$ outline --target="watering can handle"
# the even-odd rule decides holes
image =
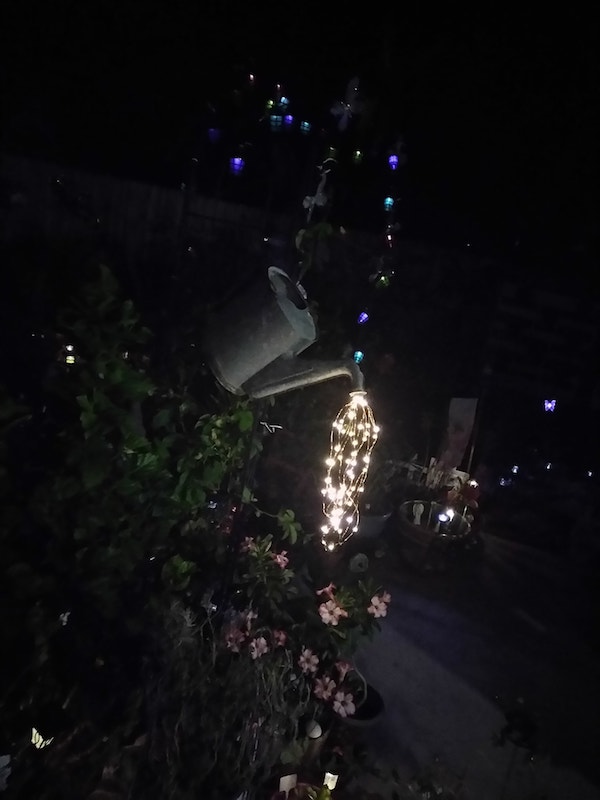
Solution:
[[[307,307],[307,295],[303,287],[298,283],[294,283],[288,274],[276,267],[269,267],[268,274],[270,285],[274,293],[280,297],[286,297],[298,310],[305,310]]]

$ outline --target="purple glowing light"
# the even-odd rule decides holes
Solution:
[[[393,154],[389,156],[388,161],[389,166],[391,169],[393,171],[397,169],[399,163],[399,159],[397,155]]]
[[[220,130],[217,128],[209,128],[208,131],[208,135],[209,141],[213,144],[217,143],[220,137]]]
[[[293,122],[293,116],[289,114],[287,115],[285,115],[284,120],[285,125],[289,127]]]
[[[554,412],[556,407],[556,399],[547,399],[545,400],[544,401],[544,408],[545,412]]]
[[[230,169],[233,174],[236,175],[240,174],[243,170],[245,165],[244,158],[237,156],[239,157],[232,157],[230,160]]]
[[[369,318],[369,316],[367,312],[363,311],[359,315],[357,320],[358,324],[363,324],[367,322]]]

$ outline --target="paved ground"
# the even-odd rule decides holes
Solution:
[[[599,624],[597,597],[592,584],[567,561],[501,539],[486,537],[486,555],[478,574],[417,575],[389,553],[374,566],[394,599],[380,636],[362,652],[359,662],[370,680],[383,693],[387,711],[370,736],[378,756],[399,768],[407,779],[420,768],[436,763],[447,771],[447,783],[463,778],[463,796],[472,800],[521,800],[544,797],[554,800],[600,800],[600,650],[594,648],[593,635]],[[496,696],[507,702],[522,698],[537,722],[541,755],[531,762],[521,748],[495,746],[492,738],[506,723]]]

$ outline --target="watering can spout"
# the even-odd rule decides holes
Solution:
[[[273,396],[297,389],[324,382],[339,377],[345,377],[352,381],[352,391],[362,391],[364,387],[364,377],[358,365],[353,360],[324,361],[282,357],[273,362],[250,380],[244,387],[245,392],[253,399],[258,399]]]

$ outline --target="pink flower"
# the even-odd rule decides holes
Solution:
[[[370,604],[367,610],[371,614],[376,618],[385,617],[387,614],[387,604],[382,597],[377,596],[379,595],[374,595],[371,599],[371,606]]]
[[[334,710],[342,717],[353,715],[355,713],[356,709],[353,699],[353,695],[350,693],[346,694],[342,691],[339,691],[335,694],[333,706]]]
[[[299,666],[304,674],[315,673],[319,663],[319,659],[309,648],[304,648],[302,651],[298,661]]]
[[[388,592],[384,592],[381,596],[382,601],[386,604],[389,604],[391,601],[391,596]]]
[[[280,646],[284,647],[287,640],[287,635],[284,631],[280,630],[273,630],[272,634],[274,642],[275,642],[276,646]]]
[[[233,652],[240,652],[240,646],[246,638],[246,634],[242,631],[232,625],[227,630],[225,634],[226,647]]]
[[[342,682],[349,671],[353,670],[353,665],[346,661],[340,661],[335,664],[339,677],[340,684]]]
[[[280,553],[271,553],[271,557],[275,562],[281,569],[285,569],[290,560],[287,557],[287,551],[283,551]]]
[[[333,599],[334,592],[336,587],[331,582],[329,585],[321,589],[316,591],[317,596],[325,595],[328,599]]]
[[[326,624],[330,624],[337,627],[340,617],[347,617],[348,615],[346,611],[337,604],[334,600],[331,599],[320,605],[318,610],[322,620]]]
[[[317,678],[315,681],[313,691],[316,697],[324,701],[330,700],[336,687],[336,684],[330,676],[325,675],[321,678]]]
[[[249,645],[249,651],[251,656],[254,661],[269,651],[268,645],[266,640],[263,636],[252,639]]]
[[[251,552],[255,550],[256,546],[253,537],[245,537],[240,547],[240,552]]]

